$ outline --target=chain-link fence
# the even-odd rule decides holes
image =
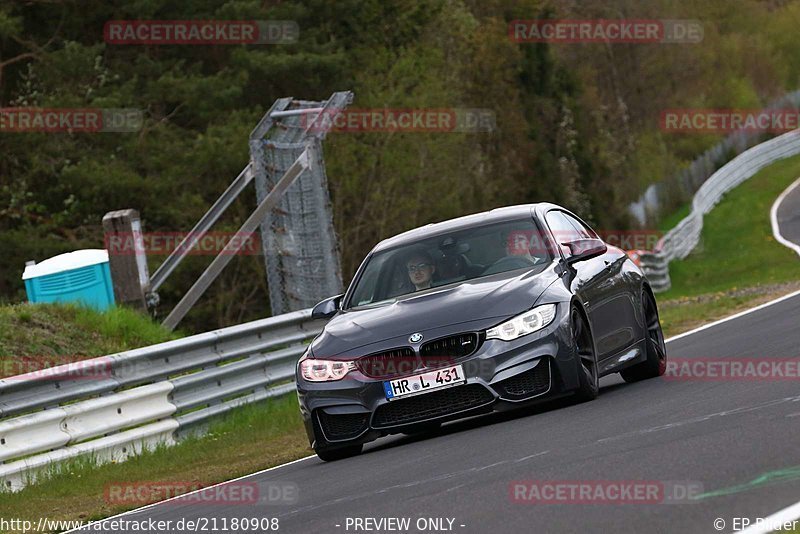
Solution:
[[[264,252],[272,314],[278,315],[311,307],[323,298],[342,293],[342,281],[339,252],[332,219],[332,212],[323,157],[322,143],[325,133],[322,129],[311,127],[316,117],[345,107],[352,101],[352,92],[338,92],[326,101],[321,102],[280,99],[273,108],[272,121],[265,129],[259,125],[250,136],[251,165],[254,175],[258,203],[262,200],[286,171],[304,150],[308,150],[312,165],[287,191],[280,203],[261,224],[262,244]]]

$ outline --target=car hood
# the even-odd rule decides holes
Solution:
[[[362,355],[386,348],[408,345],[407,337],[416,332],[423,333],[426,340],[460,331],[455,325],[462,325],[464,331],[473,331],[491,327],[503,318],[510,317],[529,309],[549,285],[557,278],[550,267],[542,271],[513,271],[467,281],[417,295],[413,294],[404,296],[393,302],[367,309],[341,311],[332,318],[311,346],[315,358]]]

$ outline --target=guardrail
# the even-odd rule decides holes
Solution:
[[[794,130],[755,146],[740,154],[718,170],[698,189],[693,198],[691,212],[661,239],[655,252],[646,252],[641,254],[642,267],[649,280],[654,291],[659,292],[668,290],[671,286],[668,267],[669,261],[686,257],[699,244],[703,223],[703,216],[711,210],[722,198],[729,191],[754,175],[763,168],[781,159],[800,154],[800,130]]]
[[[731,156],[739,154],[771,136],[755,129],[741,129],[733,132],[698,156],[685,168],[676,175],[659,182],[651,184],[642,194],[639,199],[628,206],[629,213],[638,220],[641,226],[645,226],[653,214],[663,214],[664,200],[669,204],[676,188],[690,195],[700,187],[720,165],[724,164]],[[772,101],[764,109],[765,113],[774,110],[800,110],[800,90],[794,90]]]
[[[295,391],[294,369],[309,340],[321,331],[324,321],[311,321],[310,310],[303,310],[130,351],[0,380],[0,483],[5,490],[17,491],[33,481],[40,472],[61,461],[90,454],[99,462],[121,461],[157,444],[172,444],[188,432],[203,432],[202,424],[236,407]]]
[[[34,480],[39,472],[65,460],[90,454],[99,461],[121,461],[157,444],[172,444],[187,432],[202,432],[202,424],[237,407],[294,391],[294,368],[308,341],[320,332],[324,322],[311,320],[310,310],[303,310],[130,351],[49,369],[45,372],[0,379],[0,486],[14,492]],[[742,153],[711,176],[695,194],[690,215],[664,236],[657,252],[641,254],[642,266],[656,292],[669,289],[668,261],[686,256],[698,244],[704,216],[727,192],[775,161],[800,153],[800,131],[796,130],[758,145]]]

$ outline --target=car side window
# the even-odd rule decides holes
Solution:
[[[577,231],[580,238],[584,239],[588,239],[597,238],[597,234],[593,230],[576,218],[566,213],[561,213],[572,225]]]
[[[564,213],[559,211],[551,211],[546,214],[546,221],[556,240],[559,245],[578,239],[580,235],[576,229],[566,217]],[[570,256],[569,249],[564,246],[560,246],[565,256]]]

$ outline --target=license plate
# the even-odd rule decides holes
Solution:
[[[383,382],[386,398],[391,400],[400,397],[423,393],[465,383],[466,379],[461,365],[457,365],[451,367],[443,368],[413,376],[401,378]]]

